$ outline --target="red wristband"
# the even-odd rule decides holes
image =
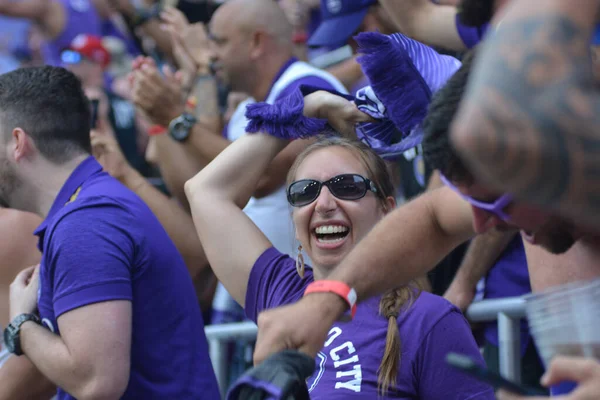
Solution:
[[[152,125],[148,130],[148,132],[147,132],[149,136],[154,136],[166,133],[167,131],[168,130],[164,127],[160,125]]]
[[[336,294],[344,299],[349,306],[351,313],[351,317],[353,318],[356,312],[357,295],[355,290],[344,283],[339,281],[324,280],[321,280],[310,283],[305,290],[304,295],[305,296],[310,293],[329,292]]]
[[[308,34],[305,32],[301,31],[293,34],[292,40],[294,44],[305,44],[308,40]]]

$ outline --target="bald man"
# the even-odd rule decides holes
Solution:
[[[192,157],[204,164],[209,163],[233,141],[244,135],[247,122],[244,113],[248,104],[257,101],[272,103],[278,102],[302,84],[340,91],[346,93],[344,86],[333,76],[293,57],[294,46],[292,40],[293,29],[280,6],[272,0],[230,0],[223,4],[214,14],[208,29],[209,56],[205,65],[199,65],[195,92],[197,103],[195,116],[185,112],[181,104],[165,104],[164,96],[156,96],[155,108],[148,106],[148,98],[162,81],[156,67],[147,64],[148,68],[139,71],[134,86],[134,100],[157,124],[170,127],[169,134],[153,136],[158,148],[162,149],[156,156],[161,169],[180,171],[181,157]],[[294,240],[284,186],[286,175],[296,157],[307,145],[306,141],[296,141],[283,150],[275,160],[258,185],[245,211],[275,246],[283,252],[295,256],[298,244]],[[221,118],[217,98],[216,81],[220,81],[233,91],[243,93],[250,97],[238,105],[223,131],[209,128],[209,118]],[[178,153],[177,157],[169,156],[165,150],[173,147],[173,142],[178,143],[178,148],[173,148],[173,154],[182,148],[190,151]],[[168,118],[159,118],[159,114],[167,114]]]
[[[37,238],[32,234],[42,220],[33,214],[21,212],[9,209],[0,208],[0,235],[3,239],[0,243],[0,328],[6,327],[9,322],[9,286],[19,272],[26,267],[40,263],[40,254],[37,249]],[[55,388],[33,365],[26,357],[14,357],[5,349],[0,338],[0,400],[28,399],[37,400],[47,400],[55,393]]]

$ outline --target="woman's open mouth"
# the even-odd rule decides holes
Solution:
[[[343,241],[345,237],[349,234],[350,229],[346,226],[340,225],[323,225],[315,228],[314,233],[316,237],[318,243],[327,244],[334,244]]]

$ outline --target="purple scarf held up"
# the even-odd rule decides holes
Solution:
[[[426,114],[431,97],[460,66],[460,62],[453,57],[440,55],[432,49],[401,34],[385,35],[371,32],[360,34],[355,38],[360,47],[361,56],[357,59],[372,85],[358,91],[355,98],[330,90],[328,91],[354,102],[361,110],[380,122],[358,123],[356,129],[358,138],[373,148],[384,158],[397,158],[405,151],[420,144],[423,136],[420,125]],[[335,130],[323,119],[310,118],[303,116],[304,96],[321,89],[308,86],[303,86],[276,104],[257,103],[248,105],[246,116],[250,121],[247,127],[248,132],[262,131],[277,137],[290,140],[309,137],[321,134],[335,134]]]

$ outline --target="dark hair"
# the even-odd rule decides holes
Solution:
[[[378,369],[378,392],[382,395],[386,394],[390,389],[394,390],[397,382],[397,377],[401,362],[401,343],[397,321],[399,313],[408,309],[420,294],[421,288],[415,280],[406,285],[387,292],[381,298],[379,308],[380,315],[388,320],[388,325],[385,348],[381,363]],[[391,179],[386,162],[372,149],[360,141],[333,136],[322,137],[299,154],[289,172],[287,180],[289,185],[296,177],[296,173],[299,167],[306,158],[315,151],[326,148],[339,147],[347,150],[355,154],[367,171],[368,178],[372,180],[381,193],[379,197],[382,206],[387,207],[384,200],[390,196],[394,196],[394,186]]]
[[[47,66],[42,67],[22,68],[0,76],[0,119],[2,132],[7,136],[17,127],[23,129],[34,141],[40,153],[50,161],[59,164],[66,162],[81,154],[91,153],[90,132],[90,107],[80,82],[75,75],[63,68]]]
[[[450,125],[458,110],[469,76],[475,51],[471,51],[464,57],[462,65],[440,90],[433,96],[427,115],[423,122],[424,137],[422,144],[424,161],[430,168],[439,170],[445,177],[452,181],[468,184],[472,183],[473,177],[455,151],[450,142]]]
[[[476,27],[480,27],[485,24],[490,22],[493,16],[495,0],[462,0],[458,8],[458,17],[461,23],[468,26]]]

